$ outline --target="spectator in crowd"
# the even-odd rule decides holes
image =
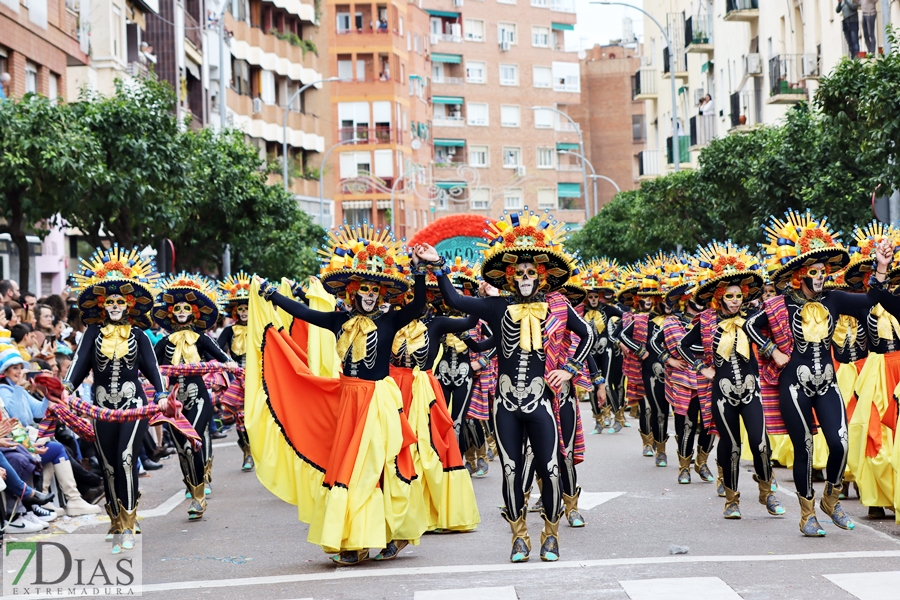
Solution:
[[[6,326],[7,329],[10,329],[17,324],[21,323],[19,313],[16,311],[21,309],[20,305],[16,302],[12,302],[8,304],[3,304],[3,306],[9,308],[11,312],[8,323]]]
[[[20,297],[19,291],[19,287],[16,281],[12,280],[2,280],[0,283],[0,299],[4,304],[8,304],[12,302],[18,302]]]
[[[4,72],[0,76],[0,101],[6,100],[8,92],[7,88],[11,79],[10,73]]]
[[[38,304],[34,309],[37,322],[36,330],[44,334],[45,338],[51,340],[55,344],[54,315],[52,309],[45,304]]]
[[[7,331],[10,326],[10,322],[14,314],[12,310],[9,306],[4,304],[5,305],[0,305],[0,331]]]
[[[31,360],[31,353],[28,348],[33,348],[34,342],[33,332],[29,324],[23,323],[19,323],[11,328],[12,339],[22,359],[27,362]]]
[[[841,13],[843,30],[848,46],[848,54],[853,59],[858,58],[859,50],[859,19],[858,15],[859,7],[859,0],[839,0],[836,11],[837,13]]]
[[[877,12],[876,8],[877,0],[861,0],[860,4],[862,9],[863,25],[863,33],[866,46],[868,53],[872,55],[877,54],[876,22],[877,16]]]
[[[36,295],[30,291],[26,291],[20,294],[21,303],[31,311],[34,311],[37,304],[38,303]]]
[[[42,300],[42,303],[50,308],[54,316],[59,319],[65,321],[68,315],[68,310],[64,299],[60,295],[52,294]]]
[[[702,101],[701,105],[700,114],[704,116],[709,116],[715,114],[715,107],[710,94],[706,94]]]

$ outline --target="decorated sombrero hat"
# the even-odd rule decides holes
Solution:
[[[78,295],[78,305],[82,313],[82,321],[86,324],[101,323],[105,317],[103,305],[107,296],[118,295],[125,297],[128,304],[127,316],[131,324],[143,328],[149,327],[150,323],[148,316],[153,307],[155,290],[159,277],[152,262],[147,261],[141,257],[136,248],[126,250],[115,245],[110,249],[97,249],[88,260],[82,259],[79,271],[73,275],[74,284],[73,289]]]
[[[473,265],[457,256],[453,262],[449,264],[450,273],[450,277],[455,287],[462,290],[467,295],[476,296],[478,291],[480,273],[477,265]]]
[[[671,262],[671,258],[659,251],[657,254],[647,256],[639,265],[639,271],[637,275],[638,287],[636,294],[640,296],[663,296],[665,292],[662,286],[662,281],[667,265]]]
[[[638,273],[638,269],[637,265],[626,265],[620,269],[616,286],[618,290],[616,298],[618,302],[627,306],[631,306],[634,298],[639,288]]]
[[[408,281],[404,275],[403,270],[409,259],[400,243],[393,238],[389,231],[381,231],[365,223],[360,226],[351,227],[345,223],[341,228],[327,234],[326,242],[318,252],[322,261],[320,272],[320,278],[326,290],[335,295],[340,295],[347,291],[348,286],[353,287],[364,281],[381,283],[384,297],[388,299],[405,294],[409,287]]]
[[[231,308],[241,304],[245,304],[249,302],[249,293],[251,281],[251,277],[243,271],[237,273],[226,278],[225,280],[218,282],[221,301]]]
[[[612,294],[616,293],[617,282],[621,268],[615,259],[611,260],[605,257],[600,258],[586,265],[586,269],[590,273],[585,275],[584,279],[585,287],[588,291],[593,291],[604,292]]]
[[[693,276],[690,259],[686,256],[674,256],[666,266],[663,276],[662,287],[664,294],[664,299],[667,304],[674,304],[682,299],[682,297],[688,294],[693,285]]]
[[[194,319],[193,326],[196,331],[205,331],[214,327],[219,315],[219,296],[215,282],[202,275],[182,272],[181,274],[166,278],[160,285],[162,290],[158,296],[156,306],[153,312],[153,318],[164,330],[173,331],[178,327],[173,315],[172,310],[175,305],[181,303],[189,303],[193,308]]]
[[[829,274],[824,284],[824,289],[846,290],[851,288],[845,281],[845,275],[847,270],[846,268],[836,273]]]
[[[751,253],[747,247],[736,246],[730,240],[722,243],[714,241],[705,247],[699,247],[697,253],[692,259],[697,285],[694,295],[694,301],[699,304],[707,304],[718,288],[736,285],[749,288],[746,301],[752,300],[761,295],[764,283],[763,269],[757,256]]]
[[[560,292],[567,298],[572,306],[576,306],[582,303],[587,296],[587,291],[584,286],[585,280],[585,276],[591,274],[584,265],[576,264],[568,281],[560,288]]]
[[[828,287],[834,288],[838,279],[841,279],[841,283],[848,288],[858,291],[867,288],[867,283],[874,269],[877,246],[885,239],[889,239],[896,253],[900,231],[893,225],[886,225],[877,221],[874,221],[864,227],[856,226],[853,233],[854,243],[848,248],[849,262],[846,268],[840,272],[840,277],[833,278],[834,283]],[[894,269],[889,268],[888,274],[889,280],[891,273]],[[833,280],[830,276],[826,286]]]
[[[824,263],[830,271],[838,271],[849,263],[849,256],[840,239],[840,232],[834,232],[827,223],[827,218],[818,219],[809,212],[802,213],[788,210],[783,219],[772,216],[764,229],[767,239],[761,246],[765,256],[766,266],[772,281],[779,288],[783,288],[796,270],[818,263]]]
[[[563,244],[567,235],[563,224],[553,219],[549,214],[537,215],[532,212],[519,212],[505,215],[495,223],[488,222],[484,234],[487,239],[487,243],[479,243],[483,248],[482,278],[500,290],[513,291],[513,277],[517,263],[529,262],[534,263],[539,273],[546,278],[546,286],[541,291],[549,292],[559,289],[570,276],[573,269],[571,256],[564,251]]]

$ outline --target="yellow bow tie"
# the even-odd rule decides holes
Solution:
[[[598,334],[602,334],[606,327],[606,322],[604,313],[599,310],[587,310],[584,319],[589,323],[593,323]]]
[[[169,335],[169,340],[174,346],[174,352],[172,358],[172,365],[189,364],[195,364],[201,362],[198,350],[196,345],[199,338],[200,334],[190,329],[175,332]]]
[[[745,360],[749,360],[750,354],[750,347],[748,338],[743,329],[745,319],[739,316],[728,319],[724,319],[719,322],[719,326],[722,331],[721,337],[716,349],[716,353],[726,361],[730,360],[732,349],[735,349]]]
[[[521,323],[520,336],[520,347],[523,351],[528,352],[542,347],[542,339],[541,322],[546,318],[548,311],[548,304],[545,302],[535,302],[524,304],[513,304],[509,306],[509,311],[513,321],[517,323]]]
[[[846,315],[840,315],[836,324],[832,339],[834,345],[838,348],[844,348],[848,339],[851,347],[856,343],[858,324],[857,320],[853,317]],[[880,308],[879,304],[876,308]]]
[[[468,347],[463,340],[459,339],[456,335],[452,334],[446,334],[445,340],[445,344],[449,347],[454,349],[459,354],[466,352],[468,349]]]
[[[367,337],[370,332],[374,331],[378,328],[371,319],[364,316],[358,315],[351,318],[343,325],[341,333],[337,342],[337,348],[338,356],[344,361],[348,352],[352,347],[351,362],[360,362],[366,357],[367,351],[366,347]]]
[[[131,325],[120,325],[110,324],[101,328],[101,333],[103,337],[100,350],[103,355],[110,359],[121,358],[125,356],[128,352],[128,341],[131,329]]]
[[[828,324],[829,312],[820,302],[806,302],[801,309],[800,314],[802,323],[801,328],[806,342],[815,343],[821,342],[828,337]]]
[[[398,355],[403,347],[403,343],[406,342],[406,352],[409,356],[425,346],[426,340],[427,326],[420,320],[416,319],[396,333],[393,341],[392,348],[394,354]]]
[[[877,317],[877,332],[880,339],[890,340],[896,337],[900,338],[900,324],[896,318],[885,310],[881,304],[877,304],[872,310],[872,314]]]
[[[247,327],[244,325],[232,325],[233,337],[231,343],[231,349],[232,355],[239,356],[246,354],[246,333]]]

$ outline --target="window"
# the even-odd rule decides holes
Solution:
[[[260,96],[263,102],[268,105],[272,105],[275,104],[275,72],[267,70],[261,70],[261,92]]]
[[[550,32],[549,28],[537,26],[532,26],[532,46],[537,47],[549,47],[549,40]]]
[[[632,119],[633,141],[644,141],[646,138],[646,134],[645,115],[632,115]]]
[[[487,210],[490,208],[491,200],[491,195],[490,188],[474,188],[470,190],[470,208],[473,210]]]
[[[393,165],[393,152],[389,149],[383,150],[374,150],[374,165],[375,169],[374,174],[377,177],[384,179],[392,179],[394,174]]]
[[[399,29],[398,33],[402,38],[404,31],[404,20],[402,16],[400,16],[399,19]]]
[[[465,40],[469,41],[484,42],[484,20],[466,19],[464,22]]]
[[[371,174],[371,152],[345,152],[340,154],[340,175],[341,179],[354,178],[360,176],[366,176]]]
[[[353,64],[351,60],[338,60],[338,76],[341,81],[353,82]]]
[[[578,62],[552,62],[553,82],[553,87],[554,91],[571,92],[580,92],[580,66]]]
[[[469,103],[467,108],[468,118],[468,125],[473,126],[487,126],[489,123],[489,111],[487,103]]]
[[[516,0],[497,0],[498,3],[503,4],[516,4]]]
[[[342,141],[357,139],[364,140],[368,138],[370,118],[369,111],[369,104],[366,102],[342,102],[338,104],[338,115],[340,123],[340,137]]]
[[[539,147],[537,150],[537,168],[542,169],[554,169],[554,160],[555,148],[543,148]]]
[[[521,165],[521,149],[517,147],[503,147],[503,168],[515,168]]]
[[[466,61],[466,79],[467,83],[486,83],[486,66],[485,62],[479,61]]]
[[[533,111],[535,128],[553,128],[554,124],[554,113],[548,110],[541,109]]]
[[[468,153],[469,158],[468,162],[470,167],[485,168],[489,167],[489,146],[469,146]]]
[[[523,206],[523,199],[522,190],[518,189],[510,189],[504,191],[504,208],[508,210],[521,210]]]
[[[518,86],[518,66],[509,64],[500,64],[500,85],[509,86]]]
[[[531,2],[530,3],[532,7],[547,7],[548,5],[548,0],[531,0]]]
[[[537,200],[539,209],[544,209],[557,210],[558,207],[557,190],[550,188],[537,189]]]
[[[38,93],[38,73],[37,66],[30,62],[26,62],[25,72],[26,78],[25,82],[26,84],[26,93]]]
[[[518,105],[501,105],[501,126],[506,127],[519,127],[520,123],[520,109]]]
[[[122,45],[121,42],[122,24],[121,11],[115,4],[113,7],[113,13],[111,27],[111,36],[113,55],[117,58],[121,58]]]
[[[58,100],[59,90],[59,76],[55,74],[51,73],[49,79],[49,91],[48,96],[50,99],[52,104],[56,104]]]
[[[550,67],[540,66],[533,66],[533,87],[538,88],[550,88],[552,84],[552,71]]]
[[[351,20],[349,12],[338,12],[336,15],[336,20],[337,30],[339,34],[349,33],[351,29]]]
[[[232,61],[233,84],[233,88],[238,94],[247,96],[251,94],[249,63],[243,60],[237,59]]]
[[[498,23],[498,42],[502,43],[505,41],[512,45],[517,45],[516,24],[512,23]]]

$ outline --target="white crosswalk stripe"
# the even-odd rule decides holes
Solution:
[[[842,574],[822,575],[827,579],[860,600],[883,600],[887,598],[896,597],[898,584],[900,586],[900,571],[885,572],[853,573]]]
[[[456,600],[462,598],[466,600],[517,600],[518,597],[513,586],[505,587],[471,588],[464,589],[442,590],[416,591],[414,596],[414,600]]]
[[[668,600],[693,600],[700,598],[707,600],[742,600],[740,596],[722,580],[716,577],[693,577],[691,578],[671,578],[632,580],[619,582],[631,600],[657,600],[661,598]]]

